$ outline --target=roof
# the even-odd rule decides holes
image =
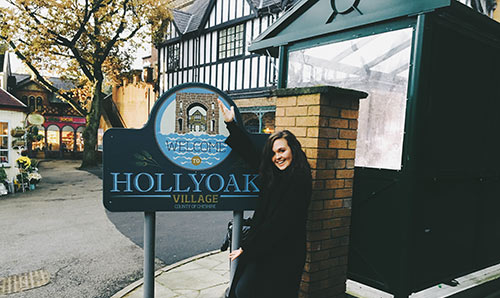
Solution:
[[[16,85],[18,85],[25,82],[25,81],[29,81],[29,80],[31,77],[31,75],[27,74],[21,74],[13,73],[12,76],[14,76],[16,79]]]
[[[60,78],[56,77],[49,77],[48,79],[53,85],[53,86],[57,88],[57,89],[68,90],[75,88],[75,84],[72,81],[68,80],[64,80]]]
[[[22,108],[22,109],[26,108],[26,105],[24,104],[12,95],[6,91],[1,88],[0,89],[0,107],[20,108]]]
[[[175,25],[182,35],[191,32],[196,31],[200,26],[204,16],[208,13],[209,0],[197,0],[182,10],[176,9],[173,10],[173,20]]]
[[[173,9],[173,20],[174,24],[179,31],[181,35],[196,31],[204,26],[203,21],[208,15],[216,0],[195,0],[192,4],[181,9]],[[280,6],[287,6],[297,0],[247,0],[250,4],[253,7],[257,10],[262,10],[279,5]]]
[[[75,86],[73,82],[69,80],[65,80],[57,77],[49,77],[48,80],[55,88],[65,90],[69,90],[75,88]],[[12,74],[16,79],[16,88],[18,88],[31,83],[37,84],[42,87],[46,89],[46,87],[37,81],[31,78],[31,75],[27,74]],[[49,102],[54,103],[66,103],[60,99],[57,95],[53,94],[54,95],[49,97]]]
[[[281,4],[281,0],[252,0],[248,1],[257,9],[260,9],[265,8],[270,6],[275,5]]]
[[[187,32],[189,32],[197,30],[201,25],[202,20],[204,15],[208,13],[209,1],[205,0],[197,0],[190,6],[189,7],[187,11],[192,15],[192,17],[189,23],[188,22]]]
[[[109,94],[103,98],[102,105],[102,113],[105,118],[109,121],[112,127],[121,127],[121,128],[125,127],[125,122],[121,116],[121,115],[115,103],[112,98],[112,94]]]
[[[69,80],[65,80],[58,77],[47,77],[48,81],[52,83],[54,87],[59,88],[57,89],[69,90],[75,88],[75,84],[71,81]],[[13,73],[15,74],[11,74],[16,78],[16,88],[22,86],[31,82],[34,82],[39,84],[36,80],[32,78],[30,74],[21,74]]]
[[[192,15],[188,13],[178,10],[173,10],[172,15],[173,13],[173,19],[175,24],[177,28],[181,33],[185,33],[191,18],[192,18]]]
[[[338,9],[331,0],[301,0],[249,44],[249,51],[256,53],[269,53],[277,58],[279,46],[292,44],[316,38],[326,37],[331,34],[391,20],[412,18],[420,14],[424,14],[446,10],[474,19],[474,23],[490,23],[486,27],[496,27],[496,22],[485,16],[476,12],[455,0],[421,0],[417,1],[393,0],[350,1],[347,7],[344,2]]]
[[[278,46],[316,37],[323,36],[348,29],[358,27],[400,17],[412,15],[416,15],[422,12],[434,10],[441,7],[449,6],[453,0],[421,0],[417,1],[393,0],[350,1],[348,7],[340,6],[339,12],[330,0],[301,0],[277,20],[252,42],[248,49],[252,52],[263,53],[270,51],[273,56],[278,56]]]

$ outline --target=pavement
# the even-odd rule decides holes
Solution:
[[[60,160],[56,161],[43,161],[38,168],[43,178],[35,190],[5,195],[0,197],[0,297],[11,298],[67,298],[108,298],[134,281],[142,277],[143,263],[143,252],[142,248],[120,233],[108,219],[102,204],[102,181],[93,175],[78,169],[81,161]],[[165,263],[157,260],[156,269],[164,267]]]
[[[217,250],[192,257],[155,271],[155,297],[168,298],[225,298],[225,292],[229,285],[229,270],[228,251],[222,252]],[[439,298],[443,297],[454,298],[500,298],[500,264],[457,278],[458,286],[452,286],[440,284],[413,294],[408,297],[412,298]],[[356,298],[391,298],[395,296],[348,279],[346,283],[346,297]],[[141,279],[131,284],[115,294],[110,298],[144,298],[143,287],[143,280]]]
[[[229,252],[214,251],[195,256],[165,267],[155,272],[155,297],[170,298],[221,298],[225,296],[225,291],[229,285]],[[140,279],[115,294],[110,298],[144,298],[143,279]]]
[[[41,269],[52,278],[48,284],[42,284],[28,291],[8,295],[13,298],[52,297],[143,298],[143,280],[141,279],[143,263],[143,250],[119,232],[107,218],[102,206],[102,182],[93,175],[77,169],[78,162],[72,161],[44,161],[42,168],[43,181],[35,191],[11,194],[0,199],[0,226],[10,228],[0,230],[0,238],[10,240],[0,242],[0,276],[19,276],[25,273],[37,272]],[[229,285],[229,262],[228,253],[217,250],[197,255],[167,266],[157,263],[155,275],[155,297],[168,298],[222,298]],[[460,284],[455,287],[441,284],[409,296],[413,298],[435,298],[439,297],[468,298],[500,298],[500,264],[476,272],[456,279]],[[393,297],[391,295],[348,280],[347,291],[348,297],[379,298]]]

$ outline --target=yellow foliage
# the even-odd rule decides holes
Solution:
[[[130,48],[126,49],[125,45],[130,45],[135,49],[150,37],[163,36],[163,32],[171,17],[168,0],[91,0],[85,1],[63,0],[4,0],[11,5],[0,12],[0,37],[6,41],[11,42],[24,57],[24,61],[33,65],[36,69],[49,71],[53,74],[62,75],[75,78],[86,77],[89,82],[99,81],[104,73],[112,78],[122,71],[128,71],[134,56]]]
[[[151,38],[154,43],[162,38],[171,16],[169,9],[169,0],[2,0],[11,6],[0,9],[0,40],[7,42],[19,58],[24,61],[40,82],[49,88],[53,87],[43,76],[42,70],[74,80],[79,89],[59,91],[59,96],[87,118],[87,126],[84,134],[85,152],[94,152],[97,141],[97,130],[101,115],[100,108],[105,79],[112,80],[124,71],[128,71],[133,57],[132,51]],[[82,165],[90,165],[95,163],[95,154],[84,154]]]

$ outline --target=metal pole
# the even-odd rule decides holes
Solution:
[[[263,124],[262,121],[264,114],[263,112],[258,112],[259,124],[259,133],[262,133],[262,128]]]
[[[231,249],[232,251],[236,250],[240,247],[240,243],[242,231],[243,215],[243,211],[233,211],[233,219],[232,236]],[[234,260],[236,261],[231,262],[231,266],[230,271],[231,282],[232,282],[237,264],[238,263],[238,259]]]
[[[154,298],[154,270],[155,248],[155,212],[145,212],[144,231],[144,298]]]

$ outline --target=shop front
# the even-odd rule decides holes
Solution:
[[[33,142],[31,147],[32,155],[41,158],[80,158],[81,154],[83,151],[83,133],[86,121],[84,117],[64,116],[46,116],[45,121],[43,125],[43,129],[39,129],[38,133],[43,136],[40,141]]]

